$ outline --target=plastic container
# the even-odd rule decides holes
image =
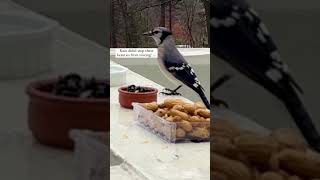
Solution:
[[[0,79],[12,79],[23,78],[45,72],[49,71],[51,68],[52,52],[54,40],[54,36],[58,23],[55,22],[43,17],[21,12],[7,12],[3,13],[0,13],[0,63]]]
[[[105,133],[100,133],[84,130],[72,130],[70,133],[70,137],[74,140],[75,144],[74,158],[76,178],[74,179],[81,180],[104,180],[109,179],[109,170],[110,166],[109,165],[110,157],[109,155],[110,151],[108,146],[109,142],[109,134]]]
[[[170,122],[154,114],[153,112],[146,109],[139,103],[133,103],[134,110],[135,114],[135,119],[138,124],[143,127],[155,134],[164,140],[171,143],[186,142],[191,142],[189,141],[198,142],[210,141],[210,122],[189,122],[192,126],[192,130],[186,130],[185,125],[181,122]]]
[[[110,65],[110,86],[112,87],[121,86],[125,84],[126,82],[126,74],[128,70],[128,69],[122,66],[116,65]]]

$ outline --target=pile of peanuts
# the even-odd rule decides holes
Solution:
[[[149,127],[155,131],[170,139],[174,141],[179,140],[209,140],[210,134],[210,111],[203,104],[198,102],[194,103],[189,103],[184,101],[180,99],[168,98],[163,103],[159,104],[155,102],[141,104],[144,108],[153,112],[157,116],[162,118],[166,122],[157,121],[153,120],[145,119],[144,125]],[[172,126],[173,123],[176,126]]]
[[[224,120],[218,120],[213,122],[211,130],[211,178],[215,180],[320,180],[320,155],[310,150],[299,133],[291,129],[277,129],[267,135],[263,135],[256,132],[247,131],[241,129],[231,122]]]

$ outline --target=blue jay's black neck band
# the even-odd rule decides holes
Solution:
[[[161,34],[163,35],[160,37],[161,42],[160,43],[161,45],[164,40],[165,39],[170,35],[172,35],[172,33],[170,32],[165,31]]]

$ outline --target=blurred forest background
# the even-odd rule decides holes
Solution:
[[[195,48],[199,48],[208,47],[209,42],[208,31],[209,28],[208,23],[209,14],[210,7],[207,0],[112,0],[111,8],[112,28],[110,43],[111,47],[116,48],[128,48],[151,47],[156,46],[152,39],[142,36],[142,33],[151,30],[155,27],[166,27],[172,31],[176,40],[177,45]]]

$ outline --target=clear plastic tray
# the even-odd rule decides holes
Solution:
[[[185,124],[181,122],[170,122],[154,114],[153,112],[146,109],[139,103],[133,103],[133,109],[135,113],[135,121],[141,126],[155,134],[165,141],[173,143],[182,142],[186,142],[190,141],[197,142],[210,141],[210,122],[189,122],[192,126],[192,130],[185,131]]]
[[[109,152],[109,147],[107,146],[109,139],[109,135],[106,133],[101,133],[93,132],[85,130],[71,130],[70,137],[74,140],[75,144],[74,161],[76,169],[75,168],[76,176],[76,180],[104,180],[109,179],[109,157],[110,159]]]

